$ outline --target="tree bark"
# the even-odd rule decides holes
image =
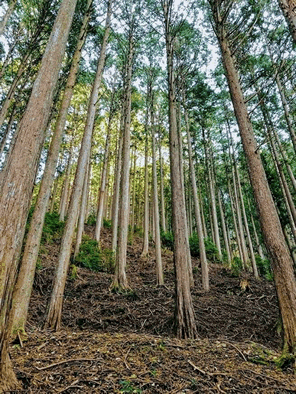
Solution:
[[[9,319],[9,312],[11,307],[13,287],[16,279],[18,260],[24,235],[26,222],[28,214],[38,162],[45,135],[45,130],[50,114],[50,109],[53,99],[54,89],[56,85],[76,4],[76,0],[63,0],[53,27],[32,91],[25,113],[22,119],[14,148],[9,157],[7,165],[1,175],[0,182],[1,191],[0,202],[0,259],[1,263],[0,278],[1,319],[0,324],[0,386],[8,390],[14,388],[15,384],[14,373],[8,365],[8,357],[7,350],[11,327],[11,319]],[[7,379],[7,374],[11,375],[11,379]]]
[[[104,35],[101,47],[95,80],[93,86],[89,103],[86,123],[78,161],[76,173],[69,206],[68,215],[62,238],[57,267],[54,279],[53,289],[49,305],[48,313],[46,318],[45,327],[57,330],[60,329],[62,308],[63,296],[70,259],[73,235],[78,215],[78,209],[82,193],[84,178],[90,155],[92,136],[99,93],[106,54],[106,49],[109,37],[110,30],[111,10],[111,1],[109,1]]]
[[[125,290],[129,288],[126,273],[126,258],[128,234],[129,213],[130,209],[129,192],[130,160],[130,133],[131,111],[131,87],[132,71],[134,52],[134,42],[132,32],[130,32],[127,66],[126,86],[125,87],[126,91],[125,102],[123,137],[122,154],[121,180],[120,185],[119,217],[118,224],[118,237],[114,279],[111,288],[115,290]]]
[[[278,0],[280,8],[282,9],[283,14],[286,19],[293,39],[296,44],[296,5],[295,0]]]
[[[153,98],[153,94],[152,92],[151,113],[151,126],[152,148],[152,164],[153,198],[154,217],[155,239],[155,245],[156,267],[156,275],[157,285],[163,285],[164,283],[162,262],[161,251],[160,227],[159,214],[158,194],[157,181],[156,156],[155,130],[154,119]]]
[[[141,257],[144,257],[148,255],[149,251],[149,183],[148,160],[149,155],[148,134],[148,99],[147,102],[146,116],[145,125],[145,169],[144,192],[144,222],[143,243],[143,247]]]
[[[171,33],[170,17],[171,13],[171,4],[167,0],[162,0],[164,15],[167,64],[168,80],[169,119],[170,159],[172,200],[172,219],[174,238],[174,262],[176,277],[176,297],[175,320],[175,329],[178,337],[183,338],[195,338],[197,335],[194,312],[190,288],[190,279],[188,267],[189,266],[188,257],[189,244],[186,227],[186,212],[182,182],[182,177],[180,161],[181,161],[180,152],[180,140],[178,134],[174,75],[173,58],[173,39]]]
[[[252,125],[250,121],[242,90],[240,85],[238,73],[235,67],[232,55],[221,18],[213,6],[213,14],[216,26],[216,32],[221,49],[222,57],[230,92],[248,166],[249,174],[259,214],[260,221],[266,247],[270,255],[272,264],[279,303],[283,323],[284,337],[284,352],[295,353],[296,345],[296,284],[293,269],[293,264],[285,239],[273,199],[268,184],[257,146],[254,136]]]
[[[19,273],[13,296],[13,307],[11,313],[13,321],[12,331],[14,334],[18,332],[24,332],[26,323],[29,304],[34,278],[40,243],[46,210],[48,205],[55,172],[58,160],[60,144],[66,121],[67,113],[70,103],[76,78],[82,47],[85,41],[87,25],[89,20],[89,9],[92,0],[89,0],[86,14],[83,22],[78,40],[78,44],[73,59],[72,64],[62,102],[51,143],[50,149],[48,155],[46,165],[31,222],[21,263],[21,267]],[[69,162],[71,161],[71,153],[70,155]]]

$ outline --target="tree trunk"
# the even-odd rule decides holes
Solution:
[[[156,156],[155,129],[154,121],[153,98],[153,94],[152,92],[151,113],[151,125],[152,147],[152,164],[153,198],[154,217],[155,239],[155,245],[156,267],[156,275],[157,285],[163,285],[164,283],[162,262],[161,253],[161,247],[159,215],[158,193],[157,182]]]
[[[220,46],[227,79],[232,100],[247,161],[250,179],[257,205],[261,225],[266,247],[270,255],[272,264],[279,303],[283,323],[284,337],[284,351],[294,353],[296,348],[296,284],[293,269],[293,264],[285,239],[273,199],[268,184],[257,146],[240,84],[238,75],[227,39],[225,30],[221,26],[221,16],[215,14],[215,10],[213,6],[213,13],[216,20],[217,34]]]
[[[119,139],[117,157],[116,169],[115,176],[113,192],[112,211],[112,249],[115,254],[117,249],[118,229],[118,222],[120,189],[121,174],[122,162],[122,158],[123,136],[124,109],[123,107],[121,117],[121,121],[119,133]]]
[[[101,177],[101,182],[99,194],[99,198],[97,215],[95,231],[95,238],[98,243],[100,242],[101,229],[103,220],[104,206],[105,198],[105,192],[107,180],[107,171],[109,163],[110,137],[111,139],[111,129],[113,114],[110,109],[110,111],[106,137],[104,157],[103,163],[103,167]]]
[[[111,8],[111,1],[109,1],[104,35],[99,58],[96,75],[89,102],[87,117],[83,138],[81,145],[75,178],[71,196],[67,219],[61,243],[61,246],[58,258],[58,263],[54,279],[53,289],[49,305],[48,313],[46,318],[45,327],[57,330],[60,329],[62,308],[63,296],[70,259],[73,235],[75,227],[77,221],[79,205],[82,193],[84,178],[90,156],[92,136],[98,99],[98,97],[105,60],[106,51],[110,30]]]
[[[63,0],[62,2],[39,69],[26,110],[21,122],[16,143],[5,168],[1,175],[0,184],[2,192],[0,198],[0,259],[1,263],[0,278],[1,319],[0,324],[0,384],[1,388],[7,390],[15,388],[15,379],[14,374],[8,363],[7,347],[11,328],[11,320],[9,320],[9,311],[11,307],[13,287],[16,278],[18,259],[20,254],[33,188],[39,158],[45,135],[45,131],[50,113],[50,107],[52,103],[54,90],[58,77],[77,0]]]
[[[227,228],[226,225],[225,220],[223,207],[221,193],[222,192],[218,191],[218,201],[220,212],[222,227],[224,241],[225,247],[227,253],[227,257],[228,263],[229,268],[231,268],[231,253],[228,238]]]
[[[295,0],[278,0],[281,9],[287,22],[293,39],[296,44],[296,13],[295,6],[296,8]]]
[[[88,190],[88,186],[90,171],[90,158],[89,161],[85,175],[83,184],[83,188],[81,201],[80,212],[78,222],[76,240],[74,254],[74,258],[78,255],[80,246],[81,245],[82,237],[84,231],[84,227],[86,214],[87,204]]]
[[[165,232],[167,231],[166,226],[165,206],[164,192],[163,171],[163,159],[161,153],[161,140],[159,140],[159,155],[160,175],[160,187],[161,207],[161,217],[162,231]]]
[[[25,326],[29,304],[34,278],[40,243],[46,210],[48,205],[58,159],[61,140],[66,121],[67,113],[72,95],[78,69],[79,61],[82,47],[85,40],[87,26],[89,18],[89,8],[92,0],[89,0],[87,10],[80,33],[78,40],[78,45],[73,60],[60,110],[47,159],[46,165],[31,222],[21,263],[21,266],[14,292],[13,299],[13,307],[11,313],[13,321],[12,333],[25,332]],[[71,160],[71,155],[70,153],[69,164]]]
[[[183,338],[195,338],[197,334],[195,319],[190,288],[190,279],[188,267],[189,266],[188,257],[189,244],[186,227],[186,212],[182,182],[182,177],[180,161],[183,159],[180,156],[180,140],[178,134],[174,75],[173,60],[173,39],[171,33],[170,19],[171,11],[171,3],[166,0],[162,1],[165,23],[165,32],[169,94],[168,92],[169,108],[169,127],[170,149],[171,184],[172,196],[172,219],[174,238],[174,262],[176,277],[176,297],[175,320],[175,329],[178,337]]]
[[[259,279],[258,272],[255,257],[253,248],[252,241],[249,229],[246,212],[245,210],[245,206],[242,192],[240,180],[237,167],[236,165],[235,168],[237,181],[239,198],[241,202],[242,212],[246,230],[249,247],[253,272],[256,279]]]
[[[202,283],[204,290],[209,291],[209,273],[204,240],[204,236],[203,232],[201,215],[200,210],[200,206],[198,197],[198,193],[196,183],[195,170],[193,162],[193,158],[190,132],[189,127],[188,113],[185,107],[185,97],[183,97],[184,109],[185,122],[187,135],[188,153],[189,163],[189,168],[193,193],[193,197],[195,213],[196,224],[199,241],[200,258],[202,274]]]
[[[8,21],[11,15],[14,10],[15,6],[17,2],[17,0],[11,0],[9,4],[8,8],[1,21],[0,22],[0,36],[2,35],[6,27]]]
[[[130,160],[130,133],[131,111],[131,87],[132,71],[134,51],[134,43],[132,34],[129,39],[129,44],[127,66],[126,86],[125,87],[126,91],[125,102],[124,104],[125,108],[123,135],[122,156],[120,191],[118,231],[118,237],[116,258],[114,279],[111,288],[115,290],[124,290],[128,289],[128,283],[126,275],[126,258],[128,234],[129,214],[130,209],[129,192]]]
[[[70,152],[65,173],[65,178],[63,184],[61,197],[60,201],[59,212],[59,220],[64,222],[65,218],[68,202],[70,187],[70,177],[71,171],[72,151],[72,147],[70,147]]]
[[[148,255],[149,251],[149,183],[148,160],[149,155],[148,140],[148,100],[147,103],[145,126],[145,169],[144,192],[144,222],[143,243],[143,247],[141,257],[144,257]]]

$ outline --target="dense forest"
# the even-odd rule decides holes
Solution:
[[[296,392],[294,374],[296,363],[296,75],[296,8],[294,0],[159,0],[1,0],[0,8],[0,392],[199,393],[289,393]],[[242,362],[246,369],[231,373],[230,360],[234,369]],[[57,366],[68,370],[53,374],[51,369]],[[74,356],[70,348],[85,349]],[[58,346],[66,348],[55,358]],[[149,378],[143,372],[150,362]],[[150,351],[151,357],[141,364]],[[121,359],[121,367],[113,367]]]

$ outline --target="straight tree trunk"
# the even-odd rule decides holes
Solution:
[[[19,128],[18,137],[5,169],[1,174],[0,181],[1,192],[0,201],[0,215],[1,219],[0,228],[0,297],[1,301],[0,340],[0,386],[4,392],[11,390],[16,386],[16,379],[9,362],[8,346],[11,329],[11,320],[9,314],[11,306],[13,287],[16,279],[18,260],[21,250],[25,229],[39,158],[45,135],[45,131],[50,114],[50,109],[53,99],[53,95],[64,54],[67,40],[77,0],[63,0],[54,24],[32,91],[27,107]]]
[[[224,211],[222,201],[221,193],[222,192],[218,191],[218,201],[220,212],[222,227],[224,241],[225,247],[227,253],[227,257],[229,269],[231,266],[231,258],[230,245],[229,245],[227,229],[225,221]]]
[[[296,283],[293,268],[293,263],[285,239],[276,209],[268,184],[255,139],[239,80],[238,73],[234,65],[234,61],[221,17],[216,11],[215,7],[211,1],[213,14],[216,26],[216,32],[221,49],[222,57],[231,96],[247,161],[250,178],[259,214],[260,221],[266,247],[271,258],[272,265],[279,303],[283,325],[284,337],[284,353],[288,352],[295,355],[296,343]]]
[[[110,140],[111,136],[111,130],[112,120],[113,116],[112,109],[110,109],[110,113],[108,123],[106,140],[105,145],[105,150],[104,154],[103,167],[101,177],[101,182],[99,194],[99,199],[97,215],[95,231],[95,238],[98,243],[100,242],[100,238],[103,219],[104,209],[104,204],[106,196],[105,195],[107,179],[107,171],[109,163]]]
[[[82,237],[84,230],[85,219],[86,217],[88,190],[88,186],[90,171],[90,164],[88,163],[87,167],[87,171],[86,171],[84,180],[83,187],[81,202],[80,211],[78,222],[76,240],[74,254],[74,258],[78,255],[80,246],[81,245]]]
[[[148,109],[149,104],[147,99],[147,104],[145,126],[145,164],[144,197],[144,222],[143,243],[143,247],[141,257],[144,257],[148,255],[149,251],[149,183],[148,160],[149,155],[148,134],[148,116],[149,107]]]
[[[99,92],[106,55],[106,49],[109,37],[110,30],[111,10],[111,1],[109,1],[104,35],[101,47],[95,80],[93,86],[89,102],[88,109],[87,118],[80,150],[75,178],[71,196],[67,219],[61,242],[61,246],[58,258],[58,263],[54,279],[54,283],[45,324],[45,327],[57,330],[59,330],[61,323],[61,318],[63,298],[64,291],[70,259],[73,236],[78,215],[79,205],[81,199],[84,179],[87,168],[88,162],[90,158],[91,144]]]
[[[153,94],[152,92],[151,113],[151,126],[152,148],[152,164],[153,198],[154,217],[155,239],[155,245],[156,267],[156,273],[157,285],[163,285],[164,283],[162,262],[161,251],[161,245],[159,215],[158,192],[157,183],[158,185],[157,179],[156,156],[155,130],[154,120],[153,99]]]
[[[128,235],[129,214],[130,210],[129,191],[130,159],[130,133],[131,111],[131,89],[132,71],[134,52],[134,42],[132,32],[129,38],[129,44],[127,66],[125,103],[123,135],[122,156],[120,191],[118,230],[118,236],[114,279],[111,288],[115,290],[124,290],[128,289],[128,283],[126,275],[126,259]]]
[[[65,174],[65,178],[63,184],[59,210],[59,219],[60,221],[64,221],[65,219],[68,202],[69,195],[70,189],[70,180],[72,155],[72,148],[71,146],[70,154],[68,160]]]
[[[70,103],[77,74],[81,50],[85,40],[87,27],[90,15],[89,11],[90,5],[92,0],[89,0],[85,17],[83,22],[78,40],[77,48],[73,58],[72,64],[62,102],[51,143],[50,149],[48,155],[46,165],[31,222],[21,263],[21,267],[19,273],[13,296],[13,305],[11,315],[13,322],[12,332],[15,334],[18,332],[23,333],[25,329],[30,298],[34,279],[35,271],[46,211],[48,205],[58,159],[61,140],[66,121],[67,113]],[[68,167],[70,169],[71,153],[70,155]]]
[[[9,4],[8,8],[1,21],[0,22],[0,36],[2,35],[6,27],[8,21],[10,17],[14,10],[15,6],[17,2],[17,0],[11,0]]]
[[[196,224],[199,241],[200,258],[202,274],[202,281],[203,289],[207,291],[209,290],[209,273],[204,240],[204,236],[203,232],[201,215],[200,210],[200,206],[198,197],[198,193],[196,183],[195,170],[193,162],[193,158],[191,141],[191,137],[189,127],[189,123],[187,110],[185,107],[185,97],[183,97],[184,109],[184,113],[187,136],[188,152],[189,163],[189,167],[191,182],[193,193],[193,197],[195,213]]]
[[[159,155],[160,175],[160,187],[161,207],[161,217],[162,231],[165,233],[167,230],[166,225],[165,206],[164,192],[164,188],[163,175],[164,177],[163,170],[163,160],[161,152],[161,140],[159,140]]]
[[[123,134],[124,118],[124,107],[122,110],[120,126],[119,135],[118,140],[119,138],[117,157],[114,185],[113,191],[112,208],[112,250],[115,254],[117,250],[118,228],[119,206],[120,188],[122,161]]]
[[[174,238],[174,262],[176,278],[176,297],[175,320],[175,329],[178,337],[183,338],[195,338],[197,335],[194,312],[190,288],[190,277],[188,268],[189,264],[188,259],[189,241],[187,235],[186,211],[182,183],[182,177],[180,161],[183,159],[180,156],[180,140],[178,135],[174,72],[173,57],[173,38],[171,32],[170,18],[172,4],[166,0],[162,0],[162,4],[164,15],[167,62],[169,95],[168,96],[169,106],[169,128],[170,150],[171,183],[172,197],[172,219]]]

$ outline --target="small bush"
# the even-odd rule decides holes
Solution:
[[[204,242],[205,244],[206,253],[207,259],[211,261],[212,262],[221,262],[221,258],[219,256],[218,250],[216,246],[210,238],[205,238]],[[200,257],[199,243],[199,239],[197,234],[193,232],[193,235],[189,238],[190,250],[192,256],[195,257]]]
[[[96,216],[94,214],[90,214],[87,219],[86,224],[92,226],[94,226],[96,223]]]
[[[112,227],[112,223],[111,220],[108,220],[104,218],[103,221],[103,227],[106,228],[110,228]]]
[[[234,275],[238,277],[243,268],[243,264],[241,259],[239,257],[235,256],[234,256],[232,260],[231,266],[231,270],[233,274]]]
[[[52,213],[46,213],[42,236],[41,239],[41,243],[43,244],[47,244],[52,243],[57,241],[61,238],[65,224],[65,222],[60,222],[58,213],[54,212]]]
[[[82,242],[80,246],[78,255],[75,259],[75,263],[80,266],[87,268],[94,271],[101,272],[105,272],[114,273],[114,255],[112,250],[108,249],[100,250],[97,241],[91,238],[86,235],[83,235]]]
[[[174,246],[174,240],[173,233],[171,232],[163,232],[162,230],[161,235],[161,239],[162,245],[163,247],[167,247],[168,249],[173,250]]]
[[[270,261],[267,259],[263,259],[258,255],[255,256],[256,262],[256,264],[258,269],[259,275],[265,277],[267,280],[272,281],[273,279],[273,273],[272,273]]]

